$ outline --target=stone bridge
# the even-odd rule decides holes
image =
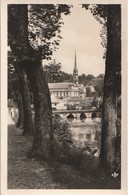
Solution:
[[[102,110],[100,109],[88,109],[84,110],[59,110],[53,111],[54,116],[55,114],[59,114],[62,118],[81,118],[79,119],[90,118],[101,117],[101,114]]]

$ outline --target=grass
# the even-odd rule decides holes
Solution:
[[[41,162],[34,160],[36,159],[31,159],[27,158],[28,151],[31,149],[32,143],[32,136],[21,136],[22,132],[22,130],[17,128],[13,125],[9,125],[8,130],[9,128],[8,141],[8,188],[11,189],[62,189],[66,187],[61,184],[58,183],[60,182],[54,182],[52,174],[52,170],[53,168],[49,166],[47,162],[43,161],[40,163]]]
[[[98,161],[93,158],[88,158],[86,155],[84,158],[81,165],[77,166],[72,166],[74,160],[70,158],[70,163],[65,165],[62,160],[61,163],[55,160],[51,162],[41,161],[37,160],[33,158],[27,158],[27,153],[31,150],[33,137],[31,136],[22,136],[22,129],[17,128],[12,124],[8,126],[8,188],[11,189],[120,189],[120,181],[118,178],[114,178],[110,175],[106,176],[102,173],[100,173],[98,165]]]

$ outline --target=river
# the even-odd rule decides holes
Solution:
[[[101,139],[101,118],[97,117],[98,118],[87,118],[82,120],[74,118],[75,119],[69,119],[70,123],[71,121],[71,126],[70,130],[71,130],[72,137],[76,144],[76,147],[83,148],[87,147],[91,149],[89,150],[95,151],[93,150],[97,151],[96,153],[97,157],[99,155]],[[18,116],[18,112],[16,108],[15,111],[15,116],[13,119],[15,122]]]
[[[87,118],[83,120],[78,119],[74,119],[71,121],[72,125],[71,126],[71,130],[72,136],[74,140],[76,143],[77,147],[84,148],[85,146],[90,148],[90,150],[95,151],[93,150],[97,151],[96,155],[98,156],[99,155],[101,139],[101,118]]]

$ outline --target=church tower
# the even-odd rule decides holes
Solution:
[[[77,65],[76,54],[76,50],[75,53],[75,59],[74,63],[73,76],[73,81],[75,85],[78,85],[78,72]]]

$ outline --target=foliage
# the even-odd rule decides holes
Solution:
[[[62,189],[92,189],[92,187],[102,189],[106,189],[104,188],[110,189],[119,188],[119,182],[114,177],[114,183],[110,177],[108,180],[100,180],[100,176],[99,173],[95,176],[93,170],[92,169],[95,166],[96,169],[98,168],[92,158],[90,162],[86,157],[81,168],[82,175],[86,174],[85,178],[81,175],[80,171],[73,166],[64,164],[64,162],[60,163],[53,161],[49,162],[42,161],[38,161],[33,158],[31,159],[27,158],[28,149],[30,151],[33,137],[31,136],[23,137],[25,136],[20,136],[22,130],[15,128],[12,124],[9,127],[9,138],[8,136],[9,141],[8,148],[9,146],[8,155],[8,189]],[[88,178],[87,175],[88,170],[89,171]],[[104,178],[104,175],[101,176]],[[93,167],[91,165],[95,165]]]
[[[86,85],[87,83],[87,76],[84,74],[78,76],[79,82],[81,84],[82,84]]]
[[[86,75],[84,74],[80,75],[79,75],[78,79],[79,77],[79,83],[85,85],[83,86],[90,85],[90,84],[90,82],[95,80],[95,76],[91,74]],[[93,84],[91,84],[91,85],[95,85]]]
[[[88,74],[86,78],[89,80],[91,80],[95,78],[92,74]]]
[[[67,120],[63,120],[55,117],[53,117],[53,122],[54,136],[55,140],[54,138],[55,153],[58,158],[59,158],[58,152],[59,153],[62,155],[69,155],[71,148],[74,147],[74,142],[73,144],[72,136],[70,130],[70,124]]]
[[[44,65],[44,70],[47,81],[48,82],[63,82],[67,81],[69,82],[73,82],[73,75],[71,74],[69,74],[61,70],[61,63],[57,63],[54,59],[52,62],[47,65]],[[87,83],[89,85],[95,86],[94,87],[96,91],[98,96],[101,96],[103,93],[103,82],[104,74],[99,74],[96,79],[96,77],[93,76],[95,75],[89,74],[87,76],[84,74],[80,75],[79,76],[79,83],[85,85],[86,87]],[[93,95],[97,95],[96,94],[92,94],[89,88],[87,88],[87,96]]]
[[[73,104],[72,106],[72,104],[68,104],[67,106],[67,110],[77,110],[78,105],[77,104]]]
[[[28,6],[28,19],[29,41],[31,46],[42,54],[42,59],[50,59],[50,54],[51,56],[54,50],[58,49],[58,48],[60,40],[62,38],[60,35],[61,31],[60,29],[63,24],[64,24],[62,20],[62,14],[67,15],[70,13],[70,6],[69,6],[65,4],[53,5],[54,4],[33,5],[33,4]]]
[[[16,58],[13,54],[11,50],[9,51],[8,52],[8,99],[11,99],[16,100],[17,98],[17,94],[18,96],[20,92],[18,91],[20,91],[19,86],[19,79],[16,72],[14,67],[13,65],[16,59]],[[29,81],[27,79],[29,90],[30,90],[31,100],[32,102],[33,100],[33,98],[31,90]]]
[[[29,53],[25,50],[29,48],[29,52],[35,51],[37,55],[41,55],[42,60],[43,59],[49,59],[52,54],[52,52],[58,48],[61,37],[60,35],[61,31],[60,29],[63,24],[62,19],[62,14],[67,15],[70,13],[70,7],[72,7],[65,4],[54,5],[52,4],[34,4],[30,5],[10,4],[8,7],[8,42],[11,47],[12,50],[15,55],[23,58],[24,57]],[[22,22],[20,19],[22,17]],[[26,28],[21,28],[24,26]]]
[[[100,74],[96,77],[99,79],[104,79],[104,74]]]
[[[73,77],[72,74],[69,74],[61,70],[61,63],[57,63],[54,59],[52,62],[47,65],[44,65],[44,70],[47,81],[48,82],[60,82],[71,81],[69,82],[73,81]]]
[[[69,6],[65,5],[50,5],[52,4],[44,5],[46,4],[40,5],[30,5],[29,8],[33,8],[33,11],[28,13],[28,6],[24,4],[20,5],[21,4],[9,4],[8,14],[9,18],[8,22],[8,26],[9,44],[11,49],[13,53],[16,57],[18,62],[19,67],[25,72],[30,84],[33,94],[35,113],[35,130],[33,142],[33,147],[31,152],[31,156],[39,156],[46,159],[50,158],[53,153],[52,140],[53,140],[52,121],[52,117],[51,102],[50,95],[47,83],[41,65],[41,59],[48,59],[51,54],[52,56],[52,51],[56,49],[55,45],[57,46],[59,45],[56,32],[60,33],[61,22],[60,22],[62,13],[69,14]],[[56,40],[54,41],[51,39],[56,35]],[[34,32],[31,37],[31,31]],[[34,29],[41,30],[38,32]],[[27,90],[23,88],[25,93]],[[38,43],[41,39],[41,44]],[[26,121],[26,124],[29,124],[29,122]],[[27,18],[29,14],[29,19]],[[50,46],[53,45],[53,47]]]
[[[60,69],[62,69],[61,67],[61,63],[57,63],[54,59],[52,62],[47,65],[44,65],[44,70],[47,81],[48,82],[73,82],[73,75],[65,72]],[[93,76],[95,75],[89,74],[86,76],[85,74],[81,74],[80,76],[79,74],[79,83],[84,85],[85,87],[87,84],[90,85],[94,86],[94,87],[96,91],[98,96],[101,96],[103,93],[103,82],[104,74],[100,74],[96,77]],[[94,96],[97,94],[93,94],[89,91],[91,90],[87,88],[87,96],[94,95]]]
[[[61,76],[61,63],[56,63],[56,62],[54,59],[52,62],[47,65],[44,65],[44,70],[46,78],[48,82],[52,82],[56,81],[56,83]]]
[[[61,74],[61,79],[60,77],[59,82],[65,82],[63,81],[68,82],[73,82],[73,75],[71,74],[65,73],[67,72],[62,71]]]
[[[103,80],[100,80],[100,81],[95,84],[97,85],[94,85],[94,87],[98,95],[98,96],[102,96],[103,94]]]
[[[104,53],[103,58],[106,58],[106,54],[107,42],[107,24],[106,26],[107,21],[107,17],[108,9],[109,5],[93,4],[83,4],[82,7],[88,10],[89,9],[98,22],[102,25],[102,30],[101,28],[100,36],[102,40],[101,44],[105,49]]]
[[[13,68],[14,57],[11,51],[8,51],[8,99],[14,99],[15,101],[18,92],[19,90],[18,80],[14,67]]]
[[[105,24],[103,23],[107,21],[108,6],[109,5],[99,4],[83,4],[82,7],[84,7],[86,9],[90,9],[90,10],[94,17],[96,17],[96,18],[101,24]],[[102,20],[103,17],[104,20]]]
[[[95,107],[100,108],[102,107],[102,102],[104,101],[100,98],[98,98],[94,97],[92,102],[91,103],[91,107]]]
[[[98,103],[97,99],[95,98],[94,98],[91,104],[92,107],[97,107]]]

